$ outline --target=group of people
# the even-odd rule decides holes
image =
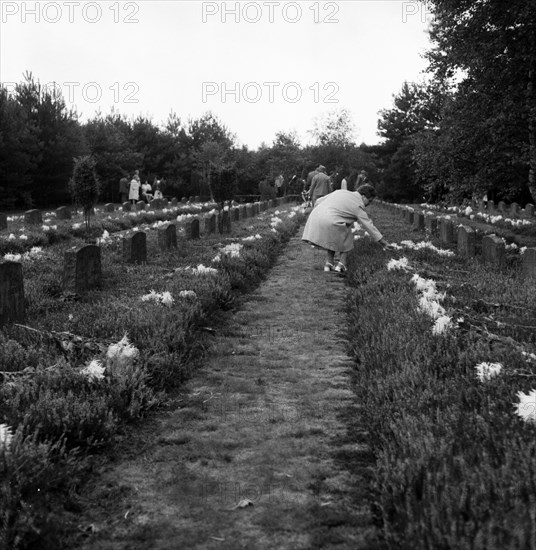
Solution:
[[[161,190],[161,180],[159,180],[155,177],[153,185],[154,185],[154,193],[152,188],[147,179],[143,185],[139,175],[139,170],[135,170],[130,183],[126,177],[120,179],[119,189],[122,203],[129,201],[134,204],[141,199],[148,204],[154,199],[160,199],[164,197]]]
[[[346,273],[347,255],[353,248],[354,238],[351,229],[355,222],[365,229],[372,239],[386,249],[391,245],[386,241],[380,231],[375,226],[365,210],[376,197],[376,190],[367,180],[367,173],[363,170],[359,175],[356,184],[356,191],[350,191],[344,177],[341,183],[341,189],[333,190],[331,178],[327,176],[325,167],[321,165],[307,175],[310,185],[308,189],[313,209],[310,214],[303,233],[302,240],[327,252],[327,256],[323,271],[342,274]]]

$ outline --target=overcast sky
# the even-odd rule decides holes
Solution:
[[[156,124],[163,124],[172,110],[183,120],[211,111],[237,135],[239,143],[255,149],[264,141],[270,145],[277,131],[296,130],[305,145],[314,119],[333,109],[348,108],[358,130],[356,142],[378,143],[377,128],[378,110],[392,106],[392,95],[399,91],[404,81],[421,81],[425,62],[421,55],[429,46],[426,30],[429,17],[422,2],[394,0],[349,0],[334,2],[241,1],[211,2],[177,0],[113,1],[1,1],[0,6],[0,79],[3,83],[20,82],[25,71],[31,71],[43,84],[56,82],[69,104],[75,106],[83,122],[98,110],[108,114],[112,108],[127,115],[148,114]]]

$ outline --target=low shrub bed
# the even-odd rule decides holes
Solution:
[[[146,265],[125,265],[121,259],[121,241],[112,239],[103,246],[103,287],[75,299],[62,295],[60,285],[64,242],[47,249],[45,254],[29,261],[24,268],[25,285],[31,326],[13,325],[0,333],[0,547],[8,549],[39,548],[61,548],[61,511],[76,507],[75,494],[91,461],[91,454],[104,448],[124,423],[134,421],[166,400],[166,391],[181,384],[193,371],[204,353],[197,330],[207,323],[215,310],[231,308],[240,294],[256,286],[302,221],[301,212],[289,211],[280,213],[280,220],[275,225],[270,213],[233,225],[232,235],[211,235],[195,241],[179,238],[177,250],[153,254]],[[148,249],[156,250],[155,232],[148,235]]]
[[[354,375],[354,389],[362,405],[362,419],[369,432],[369,439],[376,461],[370,502],[387,547],[399,549],[489,549],[494,548],[525,549],[535,547],[536,519],[535,487],[536,483],[536,394],[530,392],[536,385],[536,297],[534,281],[522,280],[518,266],[500,271],[486,268],[473,260],[440,256],[429,250],[385,252],[365,239],[359,240],[350,260],[348,315],[350,347],[357,363]],[[376,208],[374,218],[389,240],[416,239],[416,234],[391,214]]]

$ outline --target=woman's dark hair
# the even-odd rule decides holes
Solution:
[[[360,186],[357,190],[358,193],[363,196],[369,199],[372,199],[376,197],[376,192],[375,188],[371,185],[369,184],[365,184]]]

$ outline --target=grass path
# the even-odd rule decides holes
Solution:
[[[107,462],[86,490],[87,508],[78,519],[82,533],[72,541],[72,548],[148,550],[179,549],[311,549],[316,548],[356,550],[377,547],[366,496],[368,466],[370,461],[365,432],[358,424],[359,407],[351,388],[352,362],[345,352],[344,280],[322,271],[323,258],[300,242],[301,231],[292,239],[265,281],[234,313],[227,313],[209,340],[210,346],[202,367],[174,398],[167,412],[156,414],[114,450],[114,460]]]

